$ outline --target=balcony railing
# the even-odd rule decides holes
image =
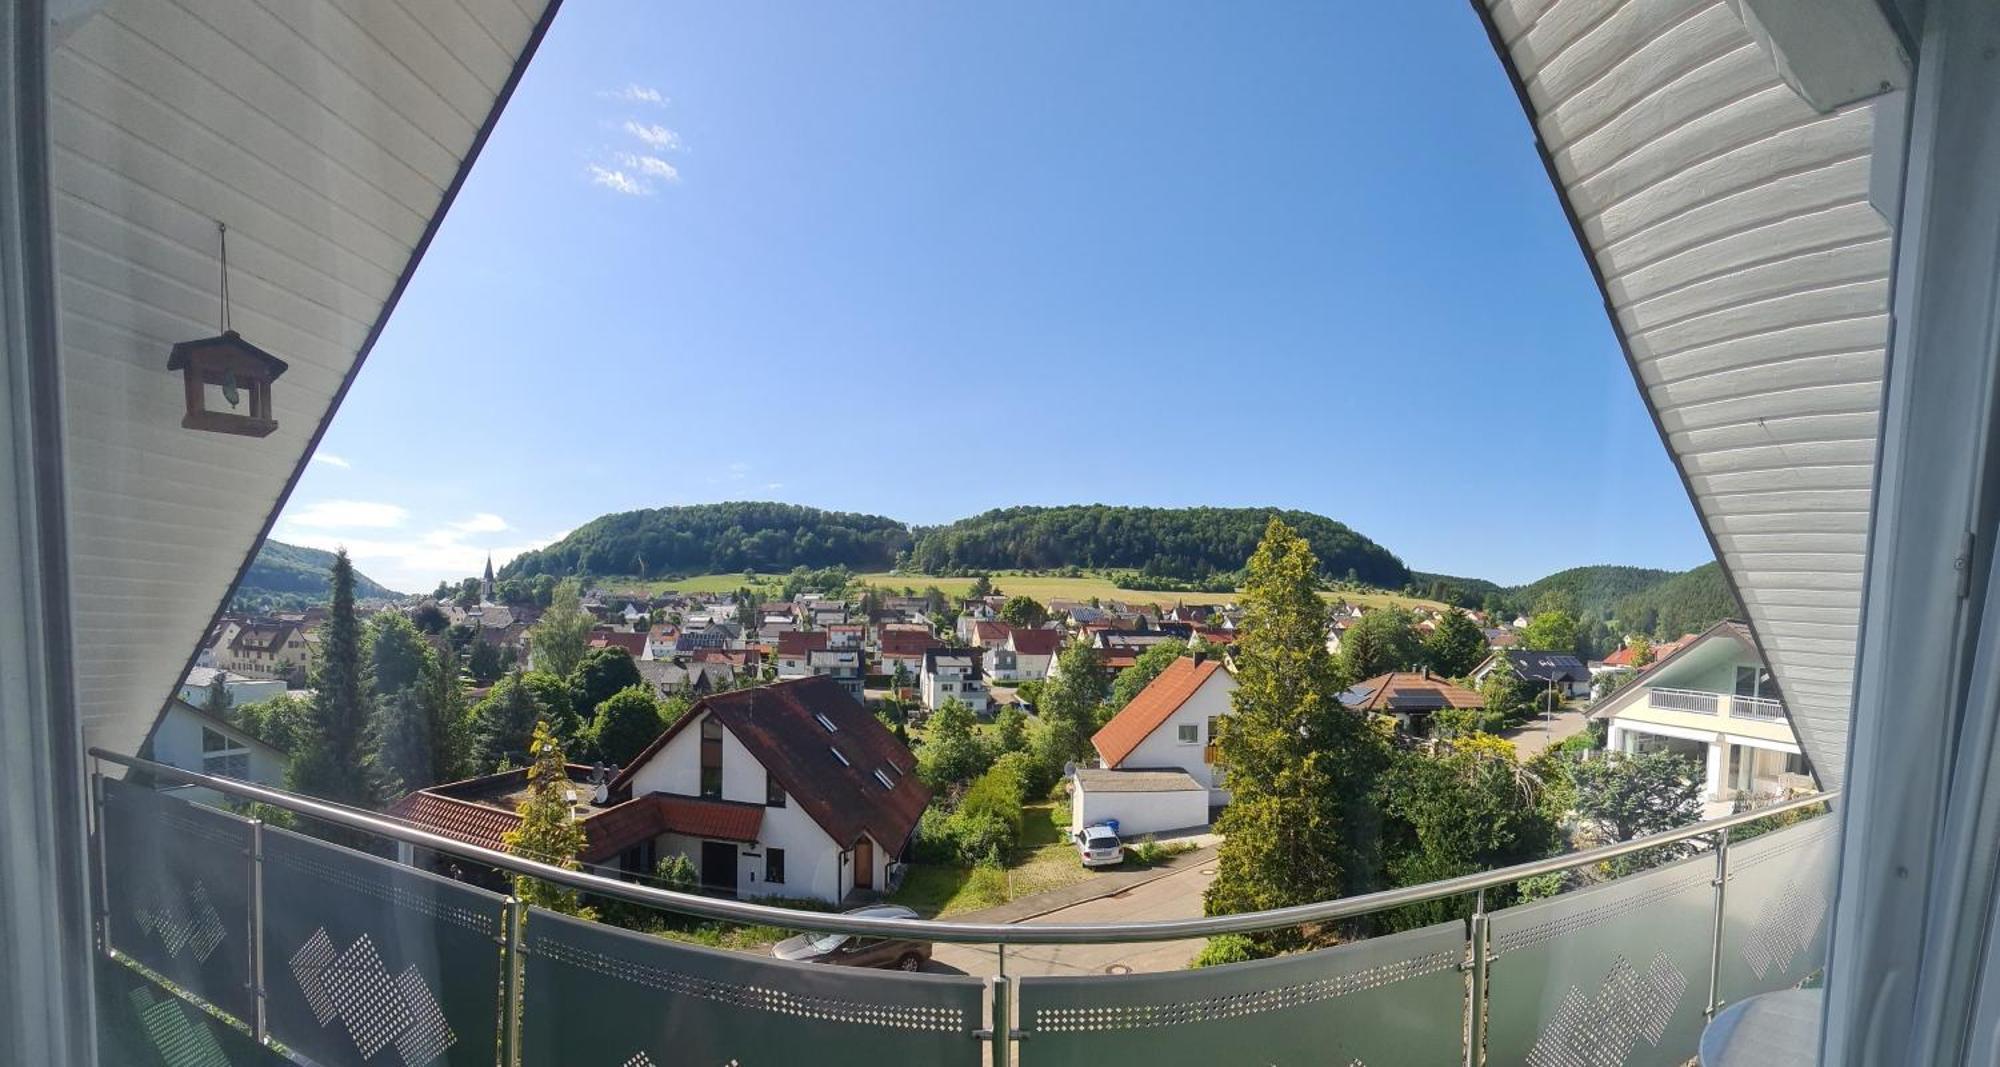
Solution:
[[[1699,714],[1716,715],[1720,713],[1721,694],[1695,690],[1660,687],[1649,690],[1648,699],[1650,706],[1659,709]]]
[[[1834,858],[1835,819],[1823,818],[1730,845],[1731,827],[1835,799],[1825,794],[1603,848],[1413,887],[1257,913],[1153,922],[1005,924],[863,918],[703,897],[540,864],[356,809],[93,749],[93,756],[138,772],[289,810],[357,837],[366,834],[618,900],[701,917],[809,931],[999,945],[997,977],[909,974],[808,965],[699,947],[540,910],[515,899],[98,774],[92,778],[105,1063],[142,1062],[131,1048],[197,1050],[200,1064],[568,1064],[879,1062],[1037,1067],[1162,1062],[1354,1063],[1686,1063],[1705,1021],[1723,1003],[1795,985],[1821,966]],[[1467,918],[1275,959],[1172,973],[1063,977],[1009,977],[1006,946],[1166,941],[1318,924],[1449,897],[1469,900]],[[1713,843],[1706,854],[1556,897],[1489,911],[1484,890],[1696,838]]]
[[[1730,698],[1729,715],[1733,717],[1779,721],[1784,721],[1785,717],[1784,707],[1780,701],[1765,698],[1737,695]]]

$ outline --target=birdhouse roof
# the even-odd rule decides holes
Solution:
[[[170,351],[168,367],[169,371],[185,369],[196,354],[212,348],[224,350],[230,354],[251,359],[261,364],[268,370],[270,379],[274,380],[289,368],[286,362],[243,339],[235,330],[229,330],[218,336],[187,341],[175,344]]]

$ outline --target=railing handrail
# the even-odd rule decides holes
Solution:
[[[1713,833],[1775,815],[1837,800],[1840,791],[1820,793],[1624,842],[1450,879],[1291,907],[1195,919],[1104,923],[1022,924],[893,919],[804,911],[661,889],[556,866],[447,837],[405,821],[248,782],[222,778],[93,747],[91,757],[292,811],[318,820],[591,893],[713,919],[806,931],[981,944],[1091,944],[1179,940],[1269,930],[1353,917],[1502,886],[1531,877],[1574,869]]]

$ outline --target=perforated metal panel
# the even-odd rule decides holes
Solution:
[[[1108,977],[1022,978],[1019,985],[1019,1024],[1027,1035],[1018,1052],[1021,1067],[1193,1064],[1322,1065],[1414,1065],[1462,1063],[1465,982],[1459,967],[1467,948],[1464,923],[1452,922],[1290,957],[1188,971]]]
[[[746,954],[711,950],[535,910],[528,917],[523,1042],[526,1064],[602,1064],[612,1067],[688,1064],[764,1067],[908,1064],[977,1066],[985,1045],[974,1033],[981,1027],[984,983],[973,978],[791,963]]]
[[[105,779],[103,814],[106,898],[110,945],[186,990],[244,1021],[252,1017],[255,999],[250,986],[250,823],[225,812],[170,797],[145,786]]]
[[[251,1037],[154,984],[132,968],[100,955],[96,961],[96,1013],[99,1067],[279,1067],[290,1062],[255,1042]]]
[[[1614,1067],[1626,1064],[1682,1065],[1694,1057],[1704,1018],[1712,922],[1713,858],[1705,855],[1596,887],[1493,913],[1489,992],[1488,1063],[1540,1067]]]
[[[499,1028],[505,899],[498,895],[303,836],[266,829],[264,851],[267,1016],[272,1037],[326,1067],[443,1064],[493,1064]]]
[[[1820,968],[1824,962],[1837,856],[1838,820],[1826,816],[1730,846],[1718,996],[1729,1004],[1761,992],[1793,987]]]

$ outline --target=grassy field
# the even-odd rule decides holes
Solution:
[[[999,572],[991,579],[1002,592],[1011,595],[1027,595],[1044,602],[1055,598],[1117,600],[1133,603],[1176,604],[1221,604],[1235,601],[1237,594],[1135,590],[1122,588],[1105,576],[1061,577]],[[604,579],[598,584],[611,589],[644,589],[651,595],[670,590],[688,594],[730,592],[746,584],[743,573],[702,575],[676,580]],[[861,581],[897,593],[906,587],[920,591],[933,585],[952,596],[964,596],[974,579],[883,573],[860,574]],[[1435,601],[1386,593],[1324,593],[1330,599],[1342,599],[1368,607],[1395,605],[1438,609],[1444,606]],[[780,580],[780,576],[757,575],[760,584]]]
[[[894,900],[930,917],[941,917],[996,906],[1024,896],[1055,889],[1097,876],[1101,872],[1083,867],[1074,846],[1065,839],[1055,820],[1059,817],[1067,827],[1067,808],[1048,801],[1025,805],[1022,835],[1015,853],[1004,869],[970,868],[926,863],[912,864]]]

